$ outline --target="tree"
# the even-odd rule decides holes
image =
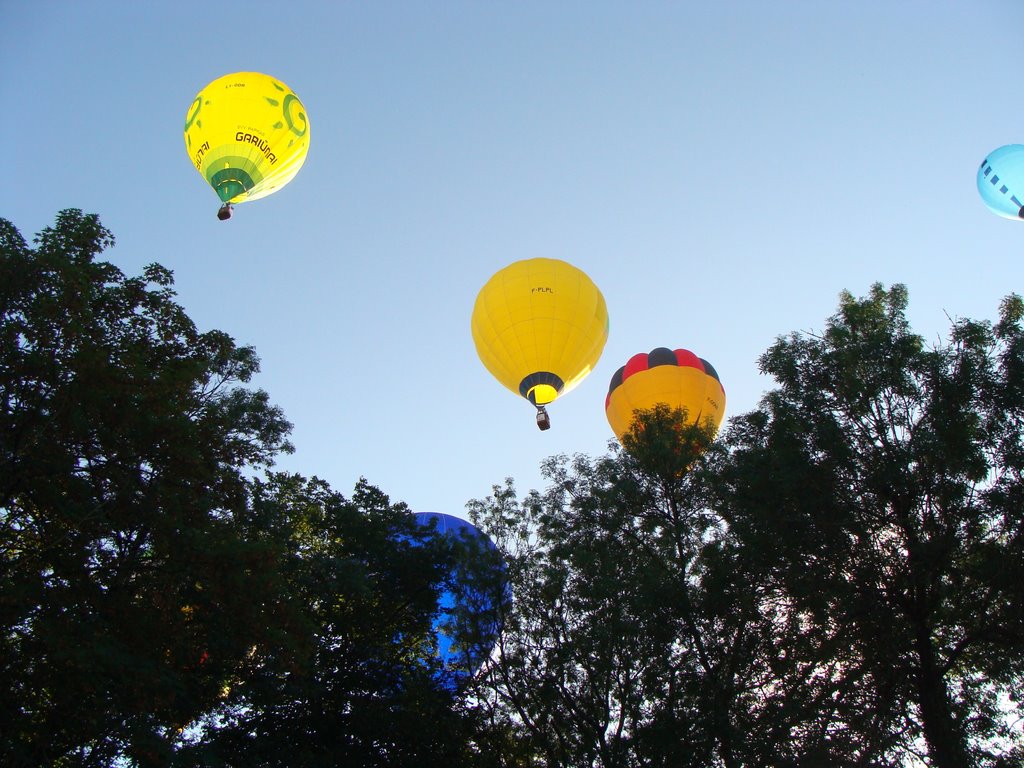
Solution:
[[[779,340],[761,359],[762,369],[779,382],[756,411],[737,417],[718,443],[697,457],[708,436],[686,426],[686,413],[660,407],[640,413],[624,447],[598,460],[558,457],[545,467],[549,488],[519,501],[510,482],[473,506],[473,514],[505,550],[514,597],[500,649],[476,691],[497,746],[516,740],[519,749],[504,752],[508,766],[854,766],[888,768],[924,763],[941,768],[1018,765],[1024,755],[1019,709],[1024,659],[1024,510],[1021,471],[1024,454],[1024,302],[1012,296],[1003,303],[999,323],[957,321],[949,343],[930,348],[908,328],[905,289],[875,287],[863,301],[846,295],[822,335],[796,334]]]
[[[128,754],[141,763],[160,762],[169,735],[214,703],[225,679],[241,664],[254,632],[266,621],[258,600],[264,551],[234,536],[231,519],[245,503],[242,469],[266,465],[286,444],[289,425],[263,392],[239,388],[259,367],[255,354],[219,332],[199,333],[173,298],[171,273],[154,264],[141,277],[127,278],[112,265],[94,258],[114,241],[95,216],[68,209],[29,246],[9,222],[0,220],[0,623],[0,724],[6,765],[107,764],[118,754]]]
[[[432,759],[467,765],[486,761],[469,739],[471,720],[434,662],[432,621],[437,592],[458,552],[417,530],[407,510],[364,482],[349,501],[318,480],[267,472],[278,452],[287,451],[290,426],[264,392],[243,387],[259,369],[256,354],[217,331],[200,333],[174,298],[171,273],[156,264],[131,279],[98,257],[114,240],[95,216],[68,209],[29,246],[11,223],[0,219],[0,762],[10,766],[207,765],[428,765]]]
[[[1014,295],[1004,301],[998,324],[962,320],[953,322],[949,342],[930,348],[910,330],[906,317],[907,293],[901,285],[886,290],[877,284],[864,300],[846,294],[822,334],[795,334],[778,340],[761,359],[761,369],[779,382],[759,409],[734,421],[716,507],[764,573],[771,573],[788,614],[798,619],[812,644],[793,650],[801,662],[823,672],[812,681],[823,703],[835,704],[835,724],[902,757],[921,753],[937,768],[1016,764],[1024,751],[1017,705],[1024,690],[1024,503],[1021,476],[1024,458],[1024,303]]]
[[[551,487],[519,502],[510,483],[473,507],[473,513],[505,550],[514,597],[496,659],[476,691],[499,739],[513,733],[521,745],[506,765],[621,766],[708,766],[801,765],[816,744],[813,734],[802,740],[792,734],[805,712],[792,700],[784,711],[779,702],[784,692],[774,646],[784,630],[763,609],[773,596],[743,563],[741,549],[719,517],[709,510],[712,469],[721,459],[716,448],[698,458],[710,436],[702,428],[688,425],[686,412],[661,406],[638,415],[638,424],[625,440],[628,450],[599,459],[557,457],[544,467]]]
[[[471,714],[461,706],[434,654],[436,647],[431,622],[436,610],[438,591],[458,556],[444,538],[426,534],[403,504],[392,505],[382,492],[362,481],[349,501],[319,480],[278,473],[255,483],[248,526],[253,535],[282,546],[276,571],[281,595],[274,624],[277,640],[254,647],[250,659],[251,673],[237,682],[221,706],[205,718],[206,732],[178,756],[180,765],[341,766],[415,766],[486,765],[489,759],[473,749]]]

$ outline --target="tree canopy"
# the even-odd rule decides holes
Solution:
[[[474,513],[507,551],[515,598],[497,659],[482,683],[480,696],[498,733],[514,733],[522,753],[508,763],[601,766],[906,766],[920,761],[939,768],[1018,765],[1024,752],[1019,709],[1024,655],[1021,465],[1024,355],[1023,302],[1013,295],[1004,302],[998,322],[954,321],[948,341],[931,348],[908,328],[906,289],[876,287],[862,300],[845,293],[823,333],[781,337],[761,359],[762,370],[777,381],[757,409],[734,419],[728,432],[705,456],[699,453],[707,437],[688,425],[686,412],[660,407],[642,413],[620,449],[601,459],[558,457],[546,467],[549,489],[518,500],[511,482],[475,504]]]
[[[171,272],[155,264],[134,278],[96,257],[115,242],[96,216],[68,209],[29,246],[13,225],[0,219],[0,761],[7,765],[215,764],[310,765],[421,765],[428,755],[455,756],[467,751],[463,714],[430,657],[436,596],[454,553],[418,530],[407,510],[364,482],[349,501],[316,479],[265,472],[288,445],[289,424],[264,392],[244,387],[258,369],[257,355],[220,331],[199,332],[175,300]]]
[[[926,754],[929,764],[942,768],[1011,763],[1021,758],[1020,700],[1024,657],[1024,507],[1020,504],[1024,402],[1024,303],[1015,295],[1004,300],[997,323],[955,320],[946,342],[930,347],[908,327],[906,289],[875,286],[865,299],[846,294],[821,335],[796,334],[780,339],[761,359],[762,368],[779,383],[758,410],[737,420],[730,436],[731,459],[723,469],[722,515],[776,582],[806,633],[832,648],[831,699],[850,713],[843,727],[863,735],[882,734],[892,755]]]
[[[321,480],[273,470],[274,458],[288,449],[289,424],[263,391],[248,387],[259,359],[221,331],[199,331],[175,299],[171,272],[155,264],[132,278],[97,257],[114,242],[97,217],[68,209],[29,246],[11,223],[0,219],[0,762],[14,766],[423,766],[712,767],[1007,768],[1024,764],[1021,703],[1024,689],[1024,300],[1007,296],[995,321],[954,320],[946,340],[931,345],[909,328],[906,288],[874,286],[864,298],[845,293],[822,331],[781,336],[759,361],[774,383],[755,410],[735,417],[717,439],[683,410],[661,405],[640,412],[632,429],[602,457],[553,457],[543,467],[549,487],[519,497],[511,480],[468,505],[471,519],[495,541],[499,555],[427,532],[405,506],[363,480],[347,498]],[[489,645],[495,625],[502,627],[496,647],[474,678],[454,674],[435,657],[438,596],[447,589],[497,613],[456,612],[447,627],[465,647]]]

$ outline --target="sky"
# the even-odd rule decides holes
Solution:
[[[322,478],[348,496],[361,476],[413,510],[465,515],[465,505],[512,477],[520,493],[546,487],[539,465],[553,454],[602,456],[613,437],[603,411],[609,379],[630,356],[660,346],[689,349],[714,364],[727,393],[726,419],[752,410],[774,382],[759,372],[757,359],[781,334],[822,329],[845,289],[860,297],[875,283],[908,285],[912,327],[929,341],[940,342],[954,318],[995,319],[1002,297],[1024,290],[1024,224],[996,217],[979,200],[974,177],[988,151],[1024,140],[1020,77],[1024,4],[1021,0],[723,0],[719,2],[334,2],[246,3],[0,0],[0,143],[7,155],[0,191],[0,213],[29,239],[68,207],[98,214],[118,242],[104,257],[132,276],[154,261],[174,271],[178,299],[201,330],[219,329],[255,349],[263,364],[255,381],[293,424],[294,454],[280,457],[276,468]],[[563,259],[585,271],[604,293],[610,317],[609,340],[595,369],[577,388],[549,407],[553,428],[539,432],[531,405],[497,384],[476,357],[469,322],[476,294],[493,273],[516,260],[540,256]],[[237,206],[230,222],[216,219],[219,199],[190,163],[182,134],[187,109],[206,83],[237,71],[260,71],[284,81],[305,104],[310,126],[310,154],[295,180],[272,196]]]

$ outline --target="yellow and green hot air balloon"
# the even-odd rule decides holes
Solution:
[[[503,385],[536,406],[538,427],[546,429],[551,425],[545,406],[577,385],[595,366],[604,348],[608,333],[608,314],[603,294],[585,273],[562,260],[534,258],[516,262],[500,270],[484,285],[476,299],[471,322],[472,334],[478,355],[486,368]]]
[[[264,74],[253,72],[239,72],[218,78],[201,90],[188,110],[184,130],[185,143],[190,160],[223,201],[218,216],[222,220],[230,217],[232,204],[254,200],[269,195],[290,182],[304,163],[309,145],[309,123],[305,108],[294,93],[283,82]]]
[[[616,371],[611,380],[605,406],[608,422],[620,442],[633,425],[635,411],[651,409],[659,403],[686,410],[688,423],[709,426],[713,431],[717,431],[723,419],[726,402],[725,392],[717,373],[710,363],[688,350],[659,347],[648,353],[640,353],[631,357],[627,363]]]

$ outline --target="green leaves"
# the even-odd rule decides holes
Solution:
[[[470,720],[438,677],[432,646],[437,593],[457,552],[425,537],[406,508],[363,481],[349,501],[321,481],[277,473],[256,480],[289,445],[290,425],[264,392],[243,387],[260,368],[257,354],[220,331],[200,332],[174,298],[172,273],[155,263],[133,278],[97,258],[114,240],[96,217],[69,209],[29,247],[11,223],[0,220],[0,602],[0,762],[12,765],[206,764],[420,766],[429,758],[470,765]]]
[[[211,714],[211,726],[202,740],[178,755],[182,765],[193,765],[200,755],[219,764],[314,766],[330,764],[415,766],[435,758],[468,765],[469,721],[455,706],[451,692],[439,682],[431,651],[437,592],[453,556],[442,541],[427,537],[404,505],[392,505],[386,495],[363,480],[349,501],[319,480],[278,473],[251,484],[252,497],[245,523],[251,537],[266,542],[275,552],[274,567],[268,570],[276,596],[271,639],[253,646],[248,674],[241,676],[218,711]]]
[[[848,711],[848,727],[894,756],[910,751],[915,734],[925,739],[934,766],[973,766],[982,744],[996,732],[965,727],[972,713],[990,711],[998,691],[980,681],[1007,677],[1005,646],[996,654],[982,614],[1002,611],[1010,592],[973,570],[979,557],[1021,577],[1021,562],[1009,546],[994,544],[992,527],[1020,528],[1021,516],[1003,505],[1019,488],[1019,463],[1021,391],[1018,386],[1022,347],[1018,343],[1021,300],[1008,298],[995,333],[988,322],[954,321],[948,342],[929,350],[911,330],[905,316],[907,293],[901,285],[887,291],[877,284],[864,300],[845,294],[822,335],[802,334],[779,340],[762,359],[762,367],[782,384],[730,434],[734,447],[722,498],[723,510],[740,537],[762,542],[775,535],[779,544],[763,557],[793,607],[809,618],[816,632],[841,638],[854,653],[844,658],[836,690],[861,703]],[[825,668],[830,658],[816,652],[803,663]],[[762,504],[752,500],[758,496],[778,500]],[[1014,640],[1017,659],[1024,647]],[[1007,627],[1018,621],[1004,614]]]
[[[1,761],[13,765],[427,765],[702,766],[900,766],[926,746],[928,763],[939,768],[1010,765],[1024,749],[1006,715],[1024,696],[1024,300],[1008,296],[996,322],[952,320],[948,339],[931,347],[908,326],[906,288],[875,285],[863,299],[845,293],[823,332],[780,336],[759,362],[777,383],[754,412],[737,416],[719,440],[667,407],[642,413],[623,450],[599,458],[554,456],[544,467],[549,489],[519,498],[511,481],[471,507],[471,518],[497,542],[503,563],[424,534],[406,507],[363,480],[348,499],[319,479],[269,471],[278,452],[290,450],[288,422],[266,393],[245,386],[260,369],[257,354],[220,331],[199,331],[174,298],[172,273],[156,264],[131,278],[98,257],[114,240],[96,218],[70,209],[30,245],[10,223],[0,219],[0,685]],[[459,697],[445,684],[432,655],[437,596],[455,564],[497,589],[499,572],[510,584],[497,654]],[[467,614],[452,621],[469,643],[483,634]]]
[[[8,222],[1,222],[0,274],[16,276],[0,288],[0,623],[0,685],[6,693],[3,713],[17,737],[5,744],[30,765],[131,751],[134,741],[160,740],[213,705],[265,625],[261,579],[252,577],[264,553],[241,538],[231,522],[245,504],[243,471],[267,463],[286,446],[288,424],[262,393],[237,388],[259,367],[251,351],[237,348],[225,334],[200,334],[173,298],[171,273],[155,264],[133,279],[96,257],[114,241],[97,217],[69,209],[36,238],[37,247],[30,250]]]
[[[1005,726],[1006,702],[1022,691],[1024,498],[1021,481],[1022,302],[1008,298],[998,325],[964,320],[953,322],[948,341],[930,349],[908,326],[906,289],[876,285],[865,299],[845,294],[823,333],[782,336],[761,359],[762,368],[779,382],[754,412],[735,417],[725,435],[701,455],[709,437],[685,426],[685,414],[661,407],[642,414],[623,451],[598,460],[560,457],[545,466],[550,489],[517,502],[510,483],[473,510],[505,551],[515,599],[496,664],[477,692],[501,734],[514,733],[533,760],[562,765],[904,765],[926,744],[930,766],[1004,765],[1023,745]]]

